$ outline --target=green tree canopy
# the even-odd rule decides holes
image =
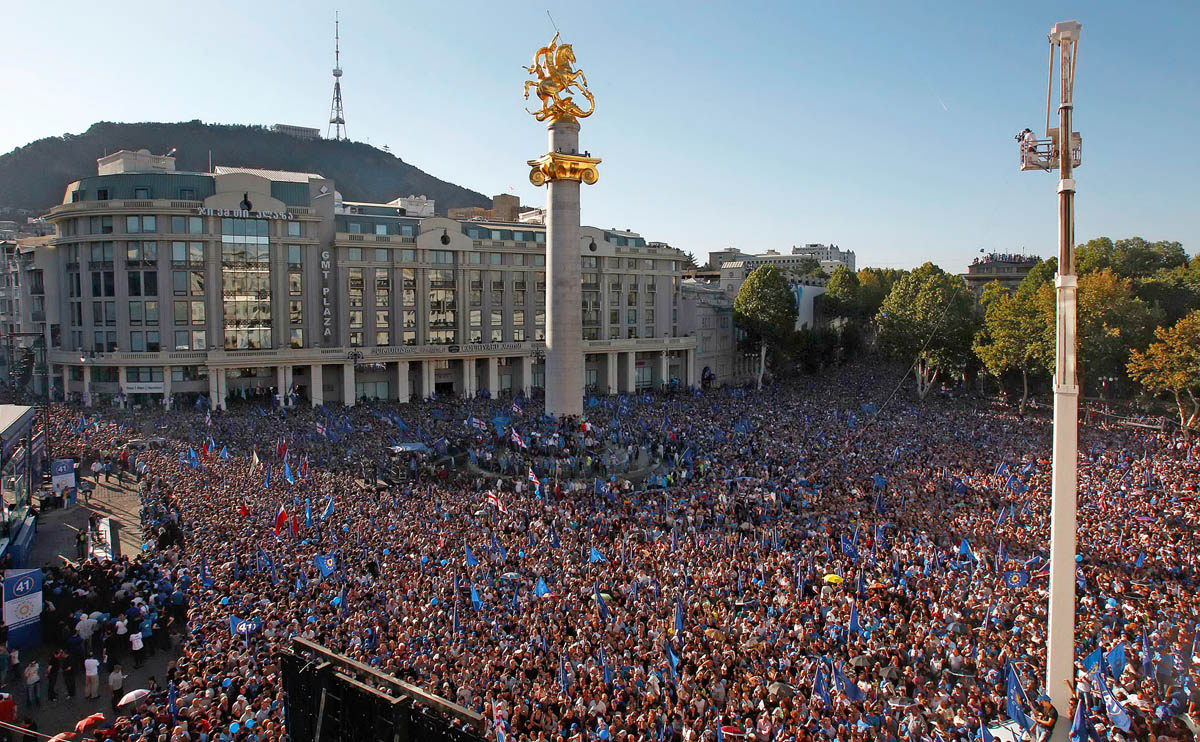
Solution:
[[[858,271],[857,275],[860,284],[859,297],[860,311],[867,317],[875,317],[878,313],[880,308],[896,283],[909,274],[906,270],[890,268],[865,268]]]
[[[912,362],[915,358],[919,398],[924,399],[939,376],[964,370],[970,359],[971,345],[978,323],[973,297],[961,277],[948,274],[936,265],[927,262],[895,284],[880,308],[877,320],[880,328],[880,342],[885,351],[898,360]]]
[[[795,298],[784,276],[775,266],[767,264],[757,267],[743,282],[734,301],[734,315],[736,324],[744,334],[744,340],[748,347],[754,347],[760,351],[759,386],[765,371],[768,348],[783,345],[794,333],[798,310]]]
[[[1146,278],[1160,270],[1187,265],[1188,258],[1181,244],[1175,241],[1160,241],[1151,243],[1139,237],[1114,240],[1106,237],[1100,237],[1089,241],[1076,249],[1076,270],[1080,275],[1109,269],[1119,278]]]
[[[1053,359],[1053,346],[1048,344],[1050,335],[1046,330],[1046,317],[1039,303],[1038,294],[1032,283],[1019,286],[1017,290],[1010,293],[997,282],[986,285],[981,301],[984,311],[983,323],[974,340],[973,348],[988,372],[997,377],[1001,377],[1011,372],[1019,372],[1022,382],[1022,395],[1020,404],[1022,408],[1027,400],[1029,376],[1047,371],[1047,359]]]
[[[1166,395],[1172,398],[1186,439],[1200,414],[1200,402],[1196,399],[1200,391],[1200,311],[1192,311],[1169,328],[1160,327],[1155,330],[1155,341],[1144,351],[1133,351],[1128,366],[1129,375],[1154,396]]]
[[[831,276],[824,295],[824,305],[829,315],[841,317],[856,317],[860,315],[861,305],[859,300],[860,282],[857,274],[844,265],[838,267]]]

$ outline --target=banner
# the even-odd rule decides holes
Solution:
[[[9,628],[9,644],[18,647],[32,646],[40,642],[40,615],[42,611],[42,587],[43,581],[41,568],[26,570],[5,570],[3,582],[3,620]]]
[[[55,491],[66,488],[68,489],[77,487],[75,472],[75,465],[73,459],[59,459],[52,462],[52,485]]]

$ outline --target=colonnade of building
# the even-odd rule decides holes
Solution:
[[[535,369],[541,374],[545,364],[528,356],[480,356],[390,360],[351,358],[335,363],[274,364],[273,390],[284,407],[307,403],[315,407],[331,402],[352,406],[363,397],[382,398],[403,403],[447,392],[458,397],[473,398],[485,392],[490,396],[530,394],[545,383],[535,375]],[[701,376],[694,347],[675,351],[611,351],[585,354],[585,365],[592,380],[587,392],[600,395],[636,392],[676,382],[684,386],[699,386]],[[242,363],[232,366],[207,366],[207,397],[211,410],[222,406],[248,385],[231,390],[230,371],[248,367]],[[83,363],[81,379],[72,380],[71,368],[79,368],[74,364],[60,364],[61,382],[68,396],[77,392],[85,405],[92,406],[98,394],[114,387],[111,383],[98,390],[92,379],[93,364]],[[203,382],[191,381],[173,386],[172,366],[163,366],[161,387],[155,383],[153,395],[161,394],[161,404],[169,405],[175,393],[204,393]],[[115,401],[124,407],[131,394],[148,394],[145,384],[130,384],[126,366],[118,366]],[[386,395],[359,392],[358,382],[385,383]],[[303,369],[302,379],[297,381],[296,369]]]

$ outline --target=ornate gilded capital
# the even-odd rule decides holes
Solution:
[[[597,182],[598,178],[597,164],[601,162],[599,158],[557,153],[549,153],[537,159],[528,161],[531,171],[529,178],[533,185],[540,186],[551,180],[568,180],[579,181],[589,185]]]

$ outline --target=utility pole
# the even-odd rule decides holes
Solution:
[[[1054,377],[1054,415],[1049,594],[1045,690],[1058,712],[1058,721],[1051,739],[1065,742],[1069,737],[1071,696],[1074,688],[1074,674],[1078,426],[1077,333],[1077,278],[1074,262],[1074,168],[1080,164],[1081,142],[1072,129],[1074,75],[1081,24],[1073,20],[1055,24],[1050,34],[1050,77],[1047,90],[1047,140],[1022,143],[1022,170],[1059,170],[1058,273],[1056,277],[1056,349]],[[1056,60],[1060,89],[1058,130],[1050,129],[1051,105]]]

